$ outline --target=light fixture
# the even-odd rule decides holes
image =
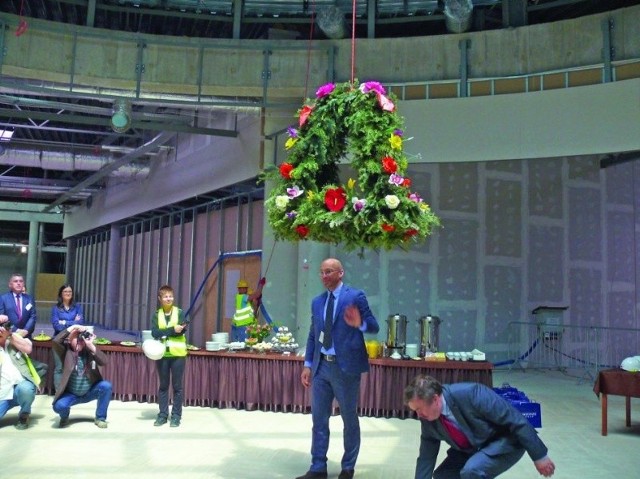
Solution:
[[[112,130],[118,133],[124,133],[131,127],[131,104],[129,100],[125,98],[117,98],[114,102],[112,116],[110,120]]]
[[[5,142],[6,142],[10,141],[14,133],[14,130],[10,129],[2,128],[4,129],[0,129],[0,141]]]
[[[20,249],[20,253],[22,254],[26,254],[27,252],[27,246],[25,245],[21,245]]]

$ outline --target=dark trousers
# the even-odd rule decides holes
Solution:
[[[172,417],[181,418],[183,401],[183,380],[186,361],[186,357],[177,357],[173,358],[163,358],[157,361],[157,369],[159,377],[159,389],[158,393],[159,407],[159,416],[167,418],[169,414],[169,385],[172,384],[173,390],[173,403],[171,414]]]
[[[433,479],[489,479],[494,478],[506,471],[516,464],[525,453],[525,449],[519,449],[511,450],[502,454],[498,454],[489,456],[481,450],[472,454],[468,454],[450,447],[447,453],[447,457],[435,471],[433,475]]]

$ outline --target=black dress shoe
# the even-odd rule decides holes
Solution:
[[[328,476],[326,472],[320,472],[308,471],[303,475],[296,478],[297,479],[327,479]]]
[[[353,470],[342,470],[339,475],[338,478],[339,479],[351,479],[354,477],[355,471]]]

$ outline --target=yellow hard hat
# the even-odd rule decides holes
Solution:
[[[248,284],[246,280],[240,279],[237,284],[237,288],[248,288]]]

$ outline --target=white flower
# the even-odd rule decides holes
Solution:
[[[275,198],[275,203],[276,207],[282,210],[286,208],[288,203],[289,203],[290,199],[288,196],[284,195],[280,195]]]
[[[385,196],[385,202],[387,206],[391,209],[396,209],[399,205],[400,201],[398,197],[395,195],[389,195]]]

